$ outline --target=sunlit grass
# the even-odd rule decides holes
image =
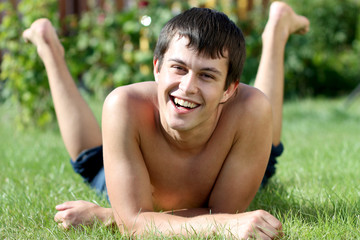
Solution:
[[[279,161],[276,175],[272,180],[267,188],[260,191],[252,205],[251,209],[263,208],[268,210],[282,219],[287,239],[360,239],[360,112],[359,101],[355,102],[350,108],[344,108],[343,100],[329,100],[325,99],[313,100],[307,100],[290,102],[286,103],[284,109],[283,142],[285,146],[285,150]]]
[[[282,220],[286,239],[360,239],[360,113],[359,100],[349,108],[343,108],[344,99],[332,100],[323,99],[309,100],[287,102],[284,108],[283,141],[285,148],[284,154],[280,157],[276,175],[265,189],[259,191],[249,210],[264,209]],[[15,112],[9,105],[3,104],[0,108],[0,160],[1,164],[0,179],[0,239],[122,239],[121,235],[117,232],[98,225],[81,229],[66,231],[59,229],[53,218],[56,212],[55,205],[67,200],[88,200],[108,207],[107,201],[97,195],[83,183],[80,177],[73,173],[58,130],[41,130],[34,129],[21,132],[16,131],[13,121]],[[98,117],[101,113],[101,104],[92,104]],[[149,238],[161,238],[151,234]]]

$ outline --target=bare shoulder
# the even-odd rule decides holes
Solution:
[[[254,87],[244,84],[240,84],[234,97],[228,103],[226,107],[228,114],[231,114],[232,117],[243,122],[255,123],[259,121],[267,121],[271,123],[272,115],[272,110],[271,105],[267,97],[258,89]]]
[[[141,122],[146,120],[152,117],[154,113],[157,108],[157,101],[156,99],[157,87],[155,82],[143,82],[115,88],[106,98],[103,107],[103,124],[105,121],[109,124],[113,124],[115,125],[121,122],[127,126],[131,126],[128,124],[141,124]]]
[[[127,104],[135,104],[142,101],[149,101],[155,104],[156,102],[156,82],[140,82],[142,83],[137,83],[129,85],[119,87],[113,90],[106,98],[104,105],[104,107],[117,107],[120,105],[130,106]]]

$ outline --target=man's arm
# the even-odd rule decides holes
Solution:
[[[233,101],[231,108],[226,113],[225,117],[232,120],[229,125],[236,133],[234,143],[224,163],[209,199],[209,206],[213,212],[225,212],[229,213],[244,212],[252,201],[258,190],[262,181],[269,158],[270,154],[272,139],[272,111],[271,106],[265,95],[258,90],[249,86],[244,85],[240,85],[238,94]]]
[[[190,209],[172,213],[160,213],[154,211],[152,203],[152,188],[149,175],[139,145],[139,126],[150,120],[145,117],[136,117],[135,109],[141,112],[141,105],[135,106],[136,98],[127,92],[128,86],[116,90],[107,97],[104,105],[102,123],[103,127],[104,159],[105,172],[108,192],[115,219],[120,231],[138,234],[155,231],[165,235],[175,235],[180,234],[185,236],[193,233],[210,235],[214,233],[223,233],[242,238],[246,238],[250,236],[257,236],[263,238],[278,236],[278,232],[281,228],[281,224],[275,217],[264,211],[235,214],[210,214],[208,209]],[[231,210],[239,208],[239,204],[234,205],[234,201],[221,199],[221,184],[234,180],[234,172],[227,171],[231,177],[220,176],[222,183],[216,185],[216,194],[211,196],[214,209],[222,210],[222,205],[232,204]],[[239,200],[243,209],[249,200],[242,201],[243,196],[234,195],[235,200]],[[256,178],[258,182],[254,183],[256,190],[261,180],[260,172]],[[227,195],[231,193],[224,191]],[[250,167],[255,168],[256,164]]]

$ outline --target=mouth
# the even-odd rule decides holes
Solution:
[[[182,99],[171,96],[170,97],[173,103],[178,109],[183,108],[190,109],[194,109],[198,107],[199,106],[201,105]]]

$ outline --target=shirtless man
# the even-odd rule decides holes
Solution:
[[[56,206],[57,212],[54,219],[64,228],[81,224],[90,224],[95,218],[107,224],[115,221],[120,231],[140,235],[149,230],[159,232],[164,235],[202,233],[206,235],[218,233],[238,238],[256,237],[263,239],[271,239],[281,236],[282,225],[274,216],[263,210],[244,213],[258,190],[268,163],[270,152],[272,157],[281,154],[280,137],[281,133],[283,90],[283,66],[285,45],[291,33],[305,33],[310,25],[306,18],[298,15],[285,3],[275,2],[271,6],[268,22],[263,33],[263,52],[254,88],[238,82],[245,57],[245,47],[241,31],[221,13],[202,9],[192,9],[174,18],[164,27],[155,51],[154,60],[154,81],[135,84],[115,89],[104,102],[101,130],[90,109],[79,93],[69,73],[64,58],[64,51],[49,21],[45,19],[36,20],[23,34],[24,38],[35,44],[48,74],[51,91],[62,136],[75,168],[96,190],[107,191],[112,209],[106,208],[84,201],[71,201]],[[200,35],[202,41],[199,45],[194,38],[190,44],[190,32]],[[100,165],[104,157],[104,168]],[[204,39],[204,32],[209,37]],[[104,179],[105,168],[106,186]]]

